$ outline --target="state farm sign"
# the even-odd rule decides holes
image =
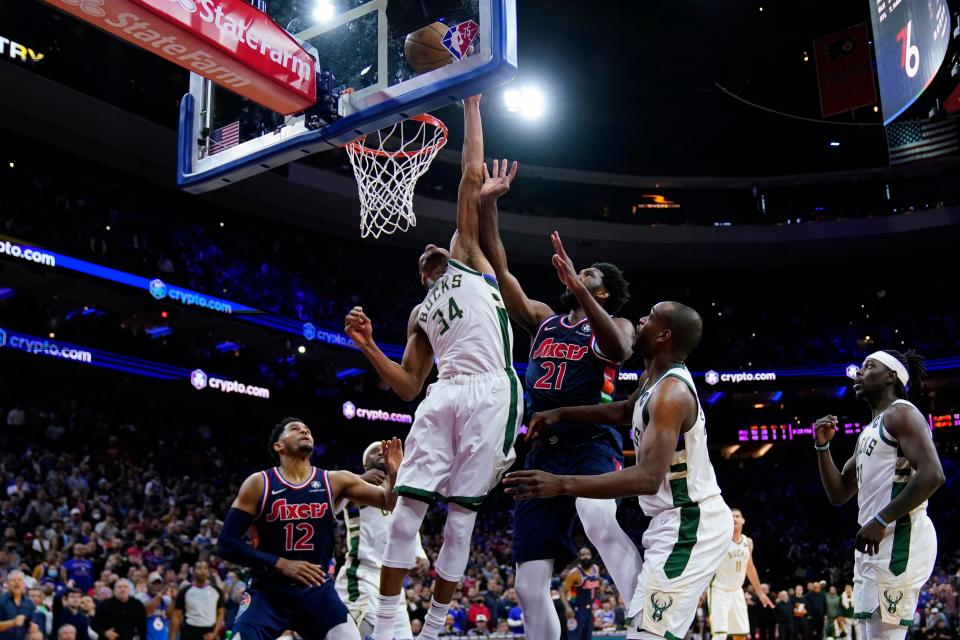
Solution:
[[[244,0],[44,0],[49,4],[86,22],[164,58],[279,113],[287,115],[305,110],[316,103],[315,61],[292,36]]]

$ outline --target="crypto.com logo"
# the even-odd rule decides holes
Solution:
[[[159,279],[154,279],[149,284],[149,292],[155,299],[160,300],[166,297],[167,293],[167,288],[164,282]]]
[[[0,330],[0,347],[4,347],[6,344],[7,340],[7,336],[5,331],[1,329]]]
[[[848,378],[855,379],[859,370],[859,365],[851,364],[846,367],[846,375]]]
[[[713,370],[711,370],[705,373],[705,382],[709,385],[715,385],[719,383],[720,379],[719,373]]]
[[[204,389],[208,383],[208,376],[203,370],[198,369],[191,372],[190,379],[191,384],[198,390]]]
[[[352,402],[348,401],[342,404],[342,412],[343,416],[347,419],[353,419],[356,415],[356,406]]]

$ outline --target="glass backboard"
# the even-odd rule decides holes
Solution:
[[[181,102],[178,162],[178,185],[194,193],[208,191],[317,152],[339,147],[359,136],[502,84],[515,77],[517,60],[515,0],[435,0],[432,4],[445,12],[422,18],[424,0],[253,0],[254,4],[300,41],[318,62],[318,108],[286,118],[191,73],[190,89]],[[442,67],[418,71],[406,57],[407,29],[418,30],[425,22],[431,24],[446,52],[440,52]]]

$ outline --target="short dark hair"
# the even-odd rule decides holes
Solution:
[[[292,423],[298,422],[303,424],[303,420],[295,417],[286,417],[274,425],[271,431],[268,444],[268,451],[271,457],[271,458],[279,460],[279,454],[274,450],[273,445],[277,442],[287,426]]]
[[[695,309],[678,302],[665,302],[661,308],[660,314],[672,334],[673,347],[673,355],[680,360],[685,360],[698,345],[701,339],[703,325],[701,316]]]
[[[903,353],[895,350],[884,350],[884,352],[898,360],[907,370],[911,387],[919,382],[925,377],[926,373],[925,357],[919,354],[915,350],[911,349]],[[895,392],[898,398],[904,399],[908,399],[908,390],[898,378],[895,385]]]
[[[603,307],[609,314],[617,313],[630,298],[629,289],[629,284],[620,268],[613,264],[605,262],[593,263],[592,268],[598,269],[602,273],[604,289],[608,292],[609,296],[604,302]]]

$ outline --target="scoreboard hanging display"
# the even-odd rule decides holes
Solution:
[[[870,0],[881,102],[885,126],[889,124],[918,99],[936,75],[944,60],[948,48],[950,29],[950,14],[946,0]]]

